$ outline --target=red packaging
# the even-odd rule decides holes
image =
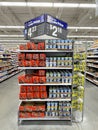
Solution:
[[[19,53],[18,56],[18,60],[25,60],[25,53]]]
[[[24,111],[24,106],[19,106],[19,111]]]
[[[40,59],[39,64],[40,67],[45,67],[46,65],[46,61],[41,61]]]
[[[40,60],[46,60],[46,54],[42,53],[43,54],[40,54],[39,58],[40,56]]]
[[[34,59],[32,60],[39,60],[39,54],[33,54],[32,58]]]
[[[39,70],[39,76],[45,76],[45,70]]]
[[[40,42],[39,44],[38,42],[38,50],[45,50],[45,43],[44,42]]]
[[[39,77],[37,76],[32,76],[32,82],[36,84],[37,83],[39,83]]]
[[[19,99],[24,99],[24,101],[27,97],[26,93],[20,93],[19,95]]]
[[[45,105],[41,105],[40,107],[40,111],[45,111]]]
[[[32,80],[32,75],[26,75],[25,78],[26,83],[33,83]]]
[[[38,117],[38,113],[36,112],[32,112],[32,118],[34,118]]]
[[[19,60],[19,66],[21,67],[25,67],[26,65],[26,64],[25,60],[21,60],[20,62]]]
[[[39,77],[39,82],[42,83],[46,83],[46,77],[44,75],[43,77]]]
[[[26,112],[26,118],[31,118],[32,117],[32,113],[30,112]]]
[[[25,62],[25,66],[28,67],[29,65],[29,61],[26,60]]]
[[[17,77],[19,78],[18,79],[19,83],[26,83],[25,76],[26,75],[21,75]]]
[[[32,60],[31,63],[32,63],[32,67],[38,67],[39,63],[39,61],[37,60]]]
[[[19,112],[19,118],[25,118],[26,117],[24,112]]]
[[[38,117],[44,118],[45,117],[45,113],[43,112],[39,112],[38,115]]]
[[[32,67],[32,61],[25,61],[25,66],[28,67]]]
[[[24,60],[24,65],[27,67],[31,67],[32,65],[32,61],[30,61],[26,60],[25,62]]]
[[[26,105],[25,107],[25,111],[30,112],[32,112],[32,106],[30,105]]]
[[[33,92],[33,87],[31,86],[27,86],[27,93]]]
[[[37,110],[37,106],[32,106],[32,111],[36,111]]]
[[[32,99],[33,97],[33,93],[27,93],[27,99]]]
[[[33,56],[34,55],[30,53],[26,53],[26,59],[28,60],[32,60]]]
[[[41,95],[40,99],[41,98],[44,99],[42,98],[47,98],[47,92],[39,92],[41,93],[40,97]]]
[[[40,93],[38,92],[33,92],[33,98],[40,98]]]
[[[23,44],[22,43],[19,47],[20,50],[27,50],[27,46]]]
[[[40,91],[46,91],[46,86],[40,86]]]
[[[27,91],[27,86],[20,86],[20,93],[26,93]]]
[[[29,42],[28,41],[27,46],[28,50],[36,50],[37,48],[35,43]]]
[[[33,86],[33,91],[39,91],[39,86]]]

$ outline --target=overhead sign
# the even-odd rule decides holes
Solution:
[[[26,22],[25,23],[24,27],[25,25],[24,33],[25,39],[29,40],[32,39],[37,38],[35,37],[41,36],[46,34],[46,35],[58,38],[65,39],[67,34],[67,29],[68,25],[67,23],[52,16],[47,14],[44,14],[40,16],[30,20]]]

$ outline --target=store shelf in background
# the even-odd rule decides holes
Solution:
[[[93,83],[93,80],[91,79],[86,77],[87,80]]]
[[[12,59],[12,57],[0,57],[0,59]]]
[[[72,67],[18,67],[18,69],[72,69]]]
[[[19,73],[20,72],[22,71],[18,71],[13,73],[12,74],[7,76],[6,78],[0,79],[0,82],[2,82],[11,77]]]
[[[98,85],[98,81],[97,80],[93,80],[96,85]]]
[[[90,72],[86,72],[86,74],[88,74],[94,76],[94,74]]]
[[[98,62],[98,61],[87,60],[86,62],[93,63],[97,64]]]
[[[87,80],[96,85],[98,85],[98,81],[93,79],[91,79],[86,77],[86,81]]]
[[[91,65],[87,65],[87,67],[97,68],[98,70],[98,66]]]
[[[49,86],[54,85],[63,85],[67,86],[68,85],[73,85],[70,83],[49,83],[39,84],[27,83],[19,83],[19,85],[30,86],[38,86],[45,85]]]
[[[98,58],[98,56],[94,55],[92,56],[87,56],[87,58]]]
[[[49,99],[32,99],[20,100],[21,101],[30,101],[28,102],[33,101],[38,101],[42,102],[47,101],[71,101],[71,98],[65,98],[61,99],[63,98],[59,98],[55,99],[57,98],[53,99],[51,98]]]
[[[73,50],[18,50],[18,52],[54,52],[52,53],[59,52],[64,52],[62,53],[69,52],[73,52]]]
[[[91,48],[87,49],[87,51],[94,50],[98,50],[98,47],[94,47],[96,48]]]

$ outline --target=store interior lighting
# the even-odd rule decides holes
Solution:
[[[98,27],[84,27],[72,26],[68,26],[68,29],[71,29],[69,30],[74,29],[89,29],[87,30],[91,29],[94,30],[98,29]],[[24,29],[24,26],[4,26],[0,25],[0,28],[3,29],[15,29],[13,28],[18,29]]]
[[[12,6],[27,7],[59,7],[74,8],[96,8],[96,4],[80,3],[82,4],[78,3],[60,3],[46,2],[0,2],[0,6]]]

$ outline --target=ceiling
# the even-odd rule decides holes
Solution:
[[[98,16],[96,16],[96,9],[94,8],[64,8],[42,7],[13,7],[9,6],[3,7],[5,6],[0,6],[0,26],[4,25],[5,26],[23,26],[25,22],[44,13],[47,13],[52,15],[58,18],[67,22],[69,26],[88,27],[98,27]],[[36,0],[21,0],[21,2],[52,2],[69,3],[90,3],[95,4],[95,0],[59,0],[40,0],[42,1]],[[78,30],[74,29],[71,30],[70,28],[68,35],[89,35],[98,36],[98,29],[91,30],[91,29],[82,29]],[[5,28],[5,29],[0,28],[0,35],[23,35],[23,29],[9,29]],[[17,38],[1,37],[0,36],[0,40],[11,39],[17,39]],[[82,39],[85,40],[94,40],[94,38],[79,38],[80,41]],[[10,0],[10,2],[20,2],[20,0]],[[0,0],[0,2],[2,1],[9,2],[9,0]],[[22,38],[18,38],[19,39],[24,39]],[[79,39],[78,38],[74,38],[77,39]]]

